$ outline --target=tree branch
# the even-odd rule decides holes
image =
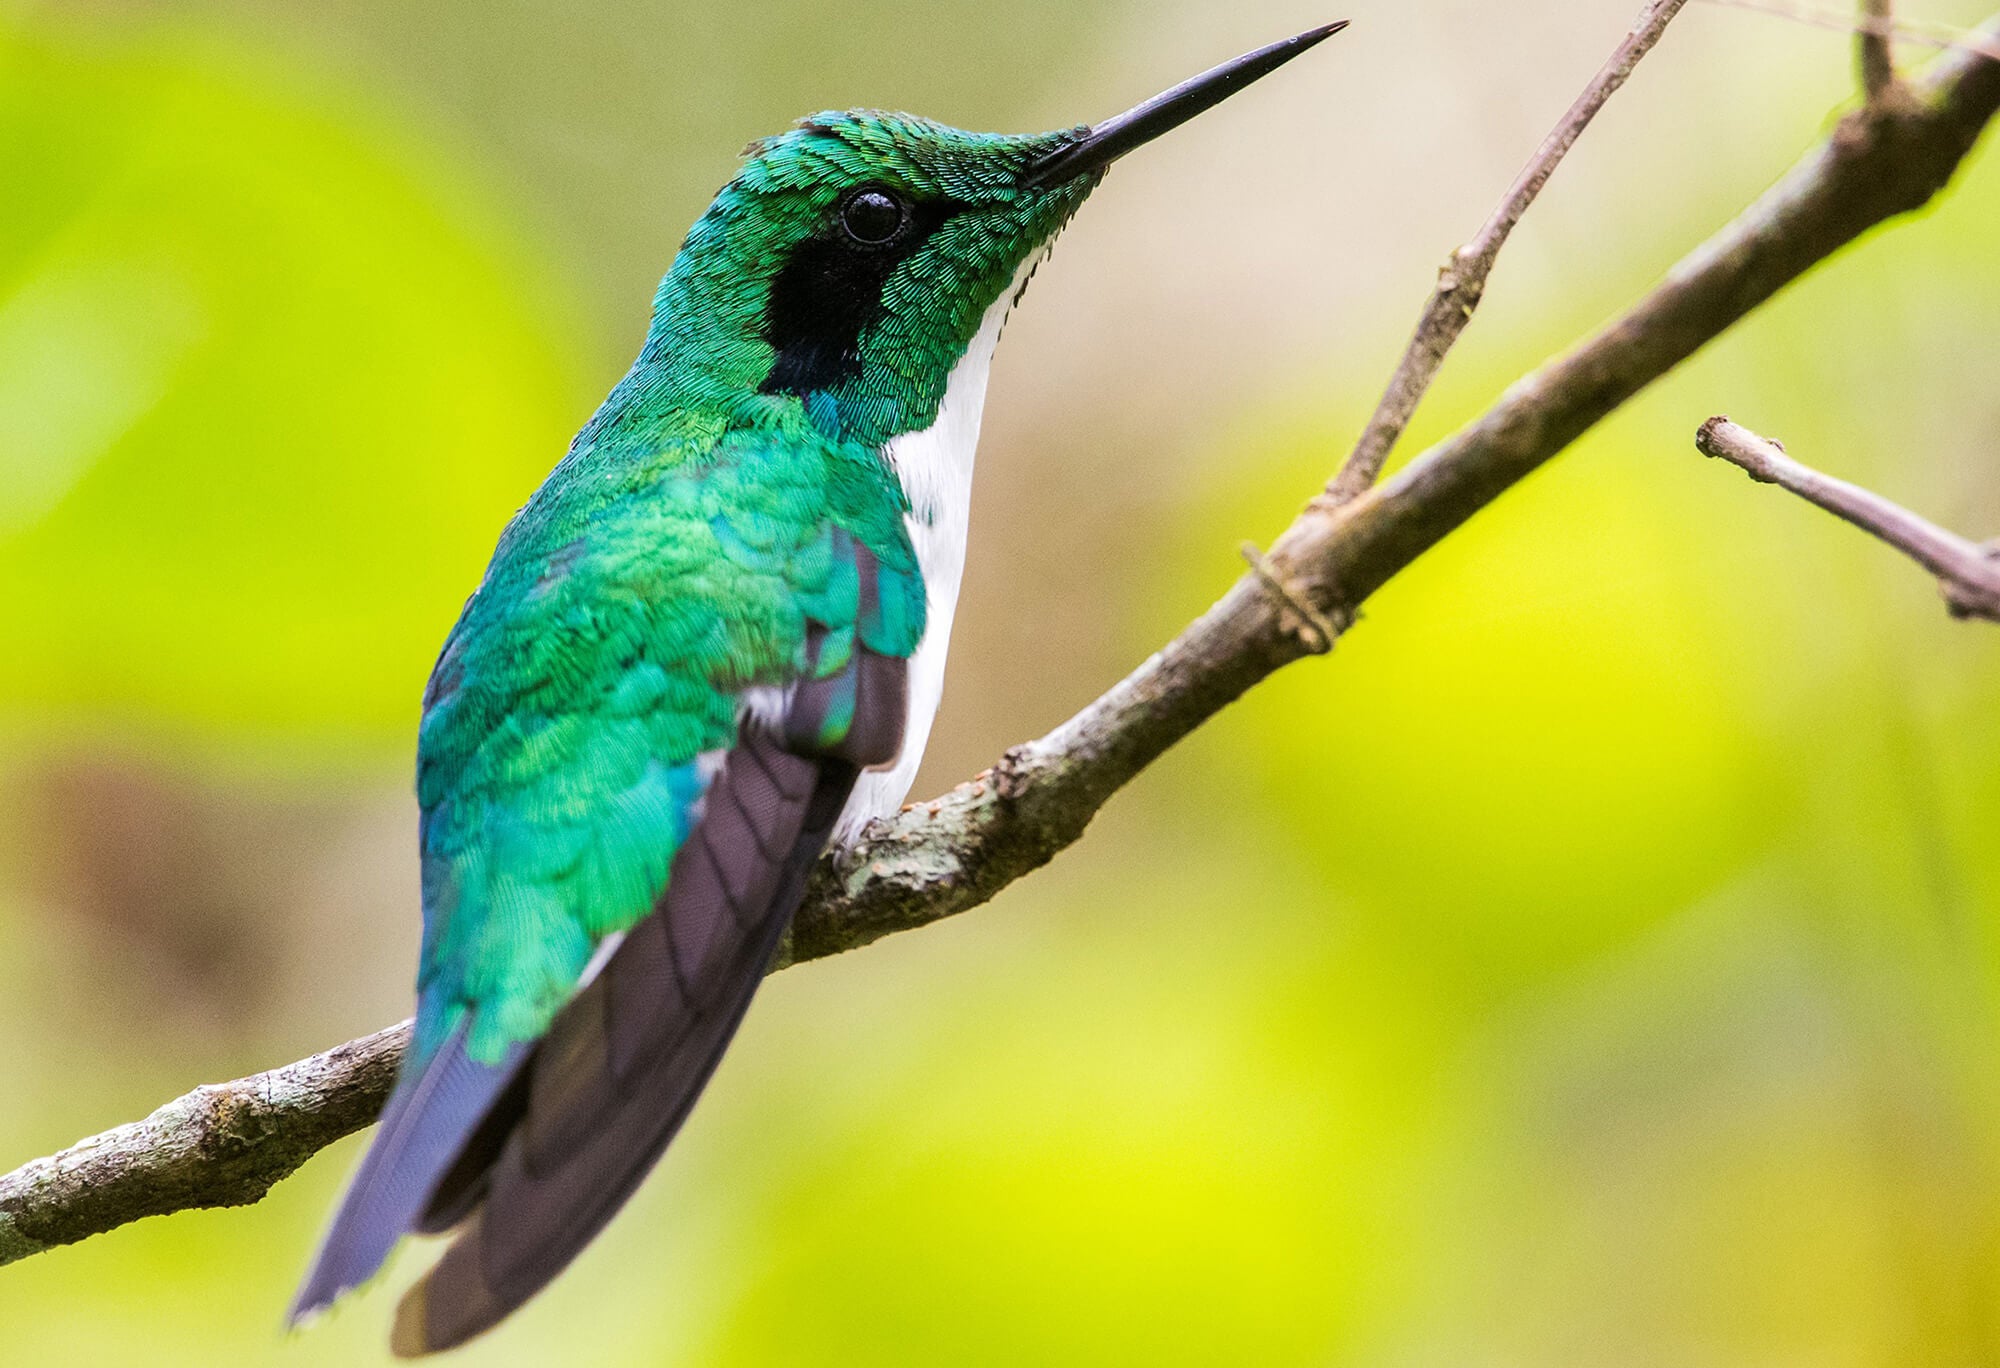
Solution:
[[[1762,437],[1720,415],[1705,422],[1696,436],[1696,446],[1706,455],[1728,460],[1759,482],[1778,485],[1897,548],[1937,577],[1949,609],[1960,618],[1978,617],[2000,624],[2000,542],[1983,546],[1940,527],[1869,490],[1821,473],[1789,457],[1781,444]]]
[[[198,1089],[164,1105],[144,1119],[88,1138],[53,1156],[30,1163],[0,1179],[0,1265],[149,1216],[193,1208],[251,1205],[318,1151],[377,1119],[409,1036],[408,1021],[270,1072]]]
[[[1871,102],[1880,100],[1896,82],[1892,40],[1894,33],[1893,0],[1860,0],[1860,11],[1863,19],[1856,38],[1857,67],[1865,94]]]
[[[1858,35],[1874,33],[1887,42],[1903,42],[1942,50],[1967,49],[2000,58],[2000,37],[1933,21],[1879,19],[1826,10],[1783,0],[1703,0],[1708,5],[1758,13],[1804,25]]]
[[[1484,417],[1420,457],[1394,479],[1339,506],[1315,499],[1260,564],[1169,645],[1047,737],[1010,750],[993,769],[871,831],[854,851],[822,861],[778,967],[847,950],[978,906],[1076,840],[1109,797],[1179,740],[1265,677],[1317,646],[1292,602],[1337,626],[1388,579],[1611,412],[1806,271],[1875,225],[1921,206],[1945,186],[2000,105],[2000,62],[1968,50],[1947,57],[1904,99],[1860,109],[1756,204],[1671,271],[1659,287],[1602,331],[1513,386]],[[0,1264],[152,1214],[251,1201],[316,1149],[367,1122],[385,1097],[401,1038],[395,1028],[272,1073],[195,1092],[149,1117],[0,1178]]]
[[[1374,484],[1451,350],[1482,300],[1488,279],[1509,237],[1595,116],[1630,77],[1641,60],[1655,47],[1687,0],[1654,0],[1644,9],[1628,36],[1549,135],[1477,236],[1454,252],[1440,271],[1438,282],[1399,365],[1353,451],[1329,485],[1326,496],[1335,504],[1346,503]]]

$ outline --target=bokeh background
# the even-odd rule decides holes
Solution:
[[[1864,241],[1621,415],[1388,588],[1334,658],[1293,668],[1189,741],[1111,805],[1083,844],[977,913],[774,979],[670,1160],[572,1272],[464,1362],[701,1365],[1968,1365],[2000,1362],[2000,634],[1948,621],[1923,575],[1830,520],[1692,453],[1694,426],[1723,410],[1967,533],[2000,533],[2000,166],[1989,148],[1939,209]],[[637,349],[656,277],[745,142],[815,108],[866,102],[1011,130],[1103,116],[1231,53],[1330,16],[1302,0],[888,0],[865,6],[522,0],[0,0],[0,1169],[140,1115],[189,1086],[277,1064],[405,1015],[418,925],[409,755],[423,675],[500,529]],[[1470,232],[1631,19],[1637,0],[1346,0],[1352,33],[1121,168],[1072,227],[1008,332],[990,403],[969,576],[945,710],[920,789],[940,790],[1089,700],[1212,599],[1333,468],[1379,390],[1444,252]],[[1842,36],[1698,3],[1590,134],[1520,234],[1408,450],[1470,418],[1519,372],[1617,309],[1787,167],[1852,93]],[[159,1219],[0,1270],[0,1359],[20,1364],[378,1363],[395,1292],[431,1255],[407,1252],[380,1288],[289,1341],[278,1317],[359,1147],[346,1141],[251,1209]],[[1990,0],[1908,0],[1925,18],[1972,23]]]

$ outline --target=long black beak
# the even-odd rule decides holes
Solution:
[[[1273,71],[1349,25],[1344,19],[1268,45],[1218,66],[1151,99],[1125,113],[1089,128],[1078,140],[1040,158],[1023,172],[1023,183],[1031,187],[1044,186],[1101,169],[1121,156],[1177,127]]]

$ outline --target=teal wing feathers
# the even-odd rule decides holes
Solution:
[[[369,1277],[400,1236],[414,1228],[438,1184],[583,979],[594,954],[665,906],[670,872],[700,826],[714,780],[746,743],[742,719],[751,698],[777,699],[778,735],[758,743],[789,755],[837,754],[851,729],[883,727],[855,710],[869,662],[901,662],[923,634],[923,590],[902,524],[901,494],[872,451],[741,435],[694,456],[635,464],[572,454],[512,524],[441,654],[426,693],[418,762],[424,913],[416,1037],[376,1139],[292,1311],[296,1320]],[[752,946],[729,972],[733,1012],[709,1054],[719,1053],[769,950]],[[808,815],[802,804],[787,816],[795,845]],[[697,1092],[712,1058],[691,1078]]]
[[[705,786],[706,760],[732,745],[745,691],[833,673],[847,663],[859,633],[881,654],[907,657],[922,631],[922,596],[894,494],[872,453],[744,438],[650,479],[583,468],[558,473],[547,508],[525,510],[435,668],[418,747],[425,909],[417,1052],[421,1058],[469,1014],[468,1053],[493,1063],[515,1042],[536,1038],[569,995],[600,938],[628,928],[652,907]],[[880,606],[863,622],[857,555],[866,551],[882,566]],[[628,485],[605,499],[592,480]]]

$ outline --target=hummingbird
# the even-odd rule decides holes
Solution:
[[[611,1219],[662,1156],[715,1069],[779,946],[816,857],[902,805],[937,711],[967,541],[974,458],[991,360],[1002,326],[1054,239],[1119,157],[1187,121],[1347,26],[1325,25],[1242,55],[1104,122],[1033,135],[974,134],[911,115],[862,109],[817,114],[746,149],[740,170],[693,225],[658,290],[642,352],[513,521],[443,646],[423,694],[417,765],[423,923],[414,1032],[376,1133],[289,1312],[294,1326],[371,1278],[406,1234],[454,1234],[439,1260],[399,1303],[391,1347],[405,1357],[451,1348],[493,1326],[554,1279]]]

